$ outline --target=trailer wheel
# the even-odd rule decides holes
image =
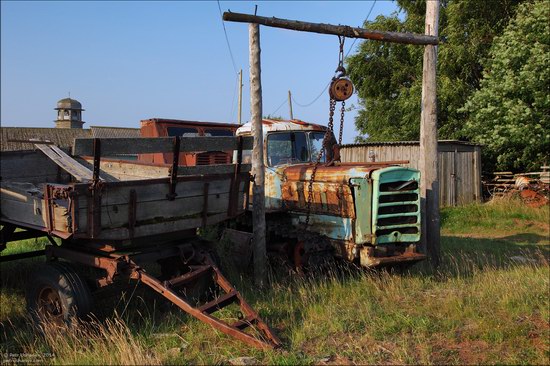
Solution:
[[[39,267],[33,276],[27,287],[26,295],[27,309],[35,321],[39,322],[41,321],[52,322],[58,324],[64,323],[68,324],[75,318],[83,318],[91,311],[92,303],[92,297],[89,289],[83,280],[68,263],[62,262],[50,262]]]

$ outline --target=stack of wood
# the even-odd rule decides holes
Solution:
[[[483,182],[484,190],[492,198],[497,197],[510,196],[518,193],[525,204],[534,207],[539,207],[548,204],[550,196],[550,167],[545,165],[541,167],[542,171],[538,172],[513,174],[512,172],[494,172],[488,180]]]

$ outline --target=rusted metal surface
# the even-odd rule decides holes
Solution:
[[[416,252],[416,248],[408,248],[403,252],[400,251],[396,253],[393,253],[382,256],[377,256],[375,247],[368,247],[364,248],[360,251],[360,262],[362,266],[369,267],[373,267],[386,266],[399,263],[412,263],[420,261],[426,259],[426,255]]]
[[[347,184],[351,178],[366,177],[373,171],[384,167],[392,165],[392,161],[384,164],[370,165],[369,163],[352,165],[344,165],[338,164],[331,166],[319,166],[316,173],[316,182]],[[313,170],[313,166],[309,164],[302,164],[298,165],[293,165],[289,166],[284,169],[284,174],[287,181],[299,181],[308,182],[311,176]]]
[[[171,246],[163,250],[158,250],[130,255],[122,255],[99,253],[94,254],[73,249],[49,246],[46,249],[46,254],[49,259],[62,258],[106,271],[106,276],[97,280],[99,286],[111,285],[117,276],[125,276],[139,281],[148,286],[184,311],[197,319],[206,323],[221,332],[237,339],[251,346],[262,349],[271,349],[280,347],[282,343],[270,328],[250,306],[223,275],[207,253],[191,248],[191,257],[186,257],[185,261],[195,260],[199,265],[189,265],[190,271],[182,275],[163,281],[159,280],[145,271],[140,261],[150,261],[171,258],[175,255],[182,255],[190,250],[189,243],[178,246]],[[212,300],[199,306],[194,306],[184,299],[178,288],[187,283],[209,274],[216,284],[224,293]],[[211,315],[231,303],[236,303],[240,308],[243,318],[231,324]],[[244,332],[246,328],[252,329],[256,334]]]
[[[338,215],[341,217],[355,218],[355,211],[353,194],[349,184],[335,184],[321,182],[312,184],[312,198],[310,207],[311,211],[317,214],[327,214]],[[306,211],[308,207],[309,186],[301,181],[293,181],[287,180],[282,187],[282,199],[286,208],[290,210]]]
[[[207,122],[152,118],[154,119],[142,120],[140,132],[141,137],[160,137],[173,136],[175,129],[184,129],[181,131],[194,131],[185,133],[197,136],[208,136],[214,133],[228,133],[233,136],[239,125],[228,123]],[[215,164],[230,164],[232,156],[230,151],[219,152],[211,151],[199,153],[180,153],[178,159],[178,166],[189,166]],[[173,153],[153,153],[149,154],[139,154],[138,161],[147,163],[164,164],[171,163],[173,159]]]
[[[520,196],[522,200],[527,206],[535,208],[538,208],[548,204],[549,200],[549,199],[539,192],[537,192],[531,189],[524,189],[520,191]]]
[[[304,243],[304,254],[313,251],[327,252],[324,247],[315,249],[311,242],[329,242],[335,255],[360,264],[361,250],[381,246],[380,250],[397,246],[396,251],[383,255],[379,252],[369,261],[363,260],[363,264],[369,267],[412,260],[412,256],[403,257],[399,251],[420,240],[420,211],[418,186],[419,174],[417,170],[399,167],[409,161],[401,160],[349,163],[333,162],[316,164],[315,158],[320,151],[312,149],[309,153],[310,162],[296,164],[295,159],[266,169],[266,205],[270,231],[280,236],[296,240],[305,234],[294,228],[307,228],[308,235],[315,235],[314,239],[299,239],[291,249],[294,264],[302,261],[295,258],[306,258],[312,254],[302,255],[299,242]],[[264,139],[269,144],[268,135],[282,131],[309,131],[326,132],[332,129],[317,125],[284,121],[264,120]],[[246,124],[237,131],[237,135],[248,135],[250,128]],[[413,260],[420,260],[425,256],[418,255]]]
[[[543,166],[541,172],[525,173],[515,174],[511,172],[497,172],[493,173],[491,178],[487,179],[483,184],[487,194],[490,198],[499,197],[519,197],[525,205],[535,208],[542,207],[550,202],[550,184],[548,178],[550,174],[547,170],[549,167]]]

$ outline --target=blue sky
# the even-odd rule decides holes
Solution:
[[[69,95],[83,103],[85,127],[92,125],[138,127],[140,120],[154,117],[227,122],[237,122],[237,79],[225,39],[217,1],[168,1],[164,2],[100,1],[91,2],[1,1],[1,122],[3,126],[35,127],[54,127],[56,101]],[[261,26],[263,113],[288,117],[289,109],[285,102],[289,88],[296,102],[307,105],[318,96],[332,77],[338,61],[338,41],[336,36],[304,33]],[[372,5],[373,1],[296,1],[292,2],[274,1],[219,1],[223,11],[254,13],[254,5],[258,4],[258,15],[317,22],[361,26]],[[249,120],[248,24],[226,22],[225,26],[237,69],[243,69],[243,122]],[[295,118],[326,125],[328,118],[328,92],[307,108],[293,104]],[[369,19],[397,11],[395,2],[377,0]],[[354,127],[354,111],[347,113],[344,142],[352,142],[356,134]],[[347,105],[358,104],[354,95]],[[346,52],[354,41],[348,39],[346,45]],[[358,46],[357,40],[351,52]]]

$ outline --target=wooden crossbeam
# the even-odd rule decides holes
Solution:
[[[362,28],[352,27],[344,25],[335,25],[319,23],[314,23],[270,17],[265,17],[247,14],[228,12],[223,13],[223,20],[227,21],[247,23],[255,24],[292,30],[317,33],[344,36],[348,38],[359,38],[405,44],[426,45],[437,45],[439,42],[438,37],[430,35],[425,35],[410,33],[369,30]]]

